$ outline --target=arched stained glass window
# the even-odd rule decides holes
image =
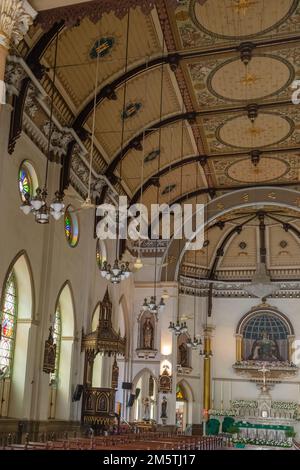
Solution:
[[[23,163],[20,168],[19,171],[19,190],[21,195],[22,201],[25,201],[25,194],[27,194],[31,197],[32,197],[33,187],[30,173],[28,167]]]
[[[28,194],[30,198],[34,195],[38,186],[38,181],[36,173],[34,168],[32,164],[28,160],[24,160],[21,164],[19,168],[18,179],[18,183],[20,195],[23,202],[25,201],[25,195]]]
[[[59,374],[59,363],[60,359],[61,343],[61,334],[62,330],[61,319],[61,310],[60,303],[58,303],[56,309],[53,327],[53,340],[56,347],[55,365],[55,369],[53,373],[51,374],[50,375],[50,383],[57,386]]]
[[[14,271],[12,271],[8,277],[5,286],[2,300],[0,317],[1,321],[0,352],[0,368],[4,371],[6,376],[10,376],[11,374],[13,362],[14,349],[16,333],[17,311],[17,286]]]
[[[72,247],[76,247],[78,243],[79,239],[79,226],[78,219],[76,215],[72,210],[71,206],[70,206],[66,209],[65,213],[64,224],[65,235],[69,245]]]

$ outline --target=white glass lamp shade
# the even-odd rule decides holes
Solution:
[[[245,286],[244,289],[250,294],[256,296],[254,297],[263,298],[269,296],[273,293],[278,289],[277,285],[272,283],[270,277],[267,273],[265,263],[259,263],[257,267],[256,273],[254,275],[252,279],[251,284]]]
[[[59,211],[51,210],[51,212],[50,212],[53,218],[57,221],[62,217],[63,213],[64,212]]]
[[[20,207],[20,208],[25,215],[27,215],[32,211],[32,207],[30,203],[26,201],[26,202],[23,203]]]

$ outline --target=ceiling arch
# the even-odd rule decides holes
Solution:
[[[300,204],[298,192],[294,190],[281,187],[269,186],[248,188],[246,194],[244,190],[237,190],[223,195],[209,202],[206,208],[206,220],[204,225],[197,227],[197,234],[198,232],[221,216],[240,208],[257,207],[264,205],[289,208],[295,211],[300,211]],[[186,240],[180,240],[180,246],[178,252],[178,240],[172,238],[164,255],[164,260],[168,257],[176,260],[172,263],[169,263],[167,272],[164,267],[161,268],[160,277],[164,279],[173,280],[177,280],[180,265],[187,248],[186,244]]]

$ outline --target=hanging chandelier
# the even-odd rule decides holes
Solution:
[[[53,118],[55,85],[58,43],[58,32],[56,37],[54,65],[52,85],[52,91],[50,115],[50,122],[48,140],[47,157],[44,188],[43,189],[37,188],[35,196],[31,198],[28,193],[24,193],[24,200],[20,208],[25,215],[29,215],[31,212],[35,217],[35,221],[40,224],[49,224],[50,214],[55,220],[59,220],[63,214],[65,206],[63,202],[64,193],[56,191],[53,201],[49,204],[47,200],[48,193],[47,188],[49,166],[51,147],[51,142],[53,131]]]
[[[20,207],[20,208],[25,215],[32,213],[35,217],[35,221],[40,224],[45,224],[49,223],[50,214],[56,221],[60,219],[64,212],[63,211],[65,207],[63,200],[63,194],[59,193],[58,190],[55,194],[55,197],[49,206],[47,202],[47,191],[46,187],[42,190],[37,187],[36,194],[34,197],[30,199],[30,195],[28,193],[24,194],[25,200]]]
[[[165,303],[163,298],[161,297],[159,304],[156,303],[156,296],[154,295],[150,297],[150,299],[149,301],[146,297],[144,300],[144,304],[143,302],[142,308],[144,311],[148,311],[154,314],[156,314],[163,311],[165,307]]]
[[[102,277],[109,281],[113,284],[118,284],[122,281],[129,278],[131,272],[129,268],[129,262],[127,262],[120,264],[120,262],[116,259],[113,266],[112,266],[105,261],[101,264],[100,270]]]
[[[275,292],[278,288],[277,284],[272,283],[270,276],[267,274],[266,267],[265,263],[257,263],[257,268],[255,273],[250,284],[245,286],[244,285],[244,290],[250,294],[254,296],[262,299],[269,296]]]
[[[204,349],[205,350],[200,349],[199,355],[205,359],[211,358],[213,355],[212,351],[211,350],[207,351]]]
[[[202,344],[202,342],[201,338],[196,338],[198,337],[194,336],[193,341],[190,337],[186,343],[188,345],[186,346],[194,350],[197,350],[199,346],[203,345]]]
[[[174,336],[178,336],[181,334],[187,333],[188,329],[186,322],[179,322],[179,319],[177,319],[176,323],[172,322],[170,322],[168,329],[176,335]]]

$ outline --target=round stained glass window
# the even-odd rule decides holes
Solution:
[[[65,212],[64,222],[64,226],[65,234],[67,240],[70,247],[76,247],[78,243],[79,239],[79,227],[78,218],[76,214],[74,212],[72,207],[68,206]]]
[[[18,185],[21,198],[24,203],[26,194],[31,198],[34,194],[38,186],[38,182],[35,170],[34,171],[33,165],[28,161],[26,160],[21,163],[19,170],[18,177]]]

